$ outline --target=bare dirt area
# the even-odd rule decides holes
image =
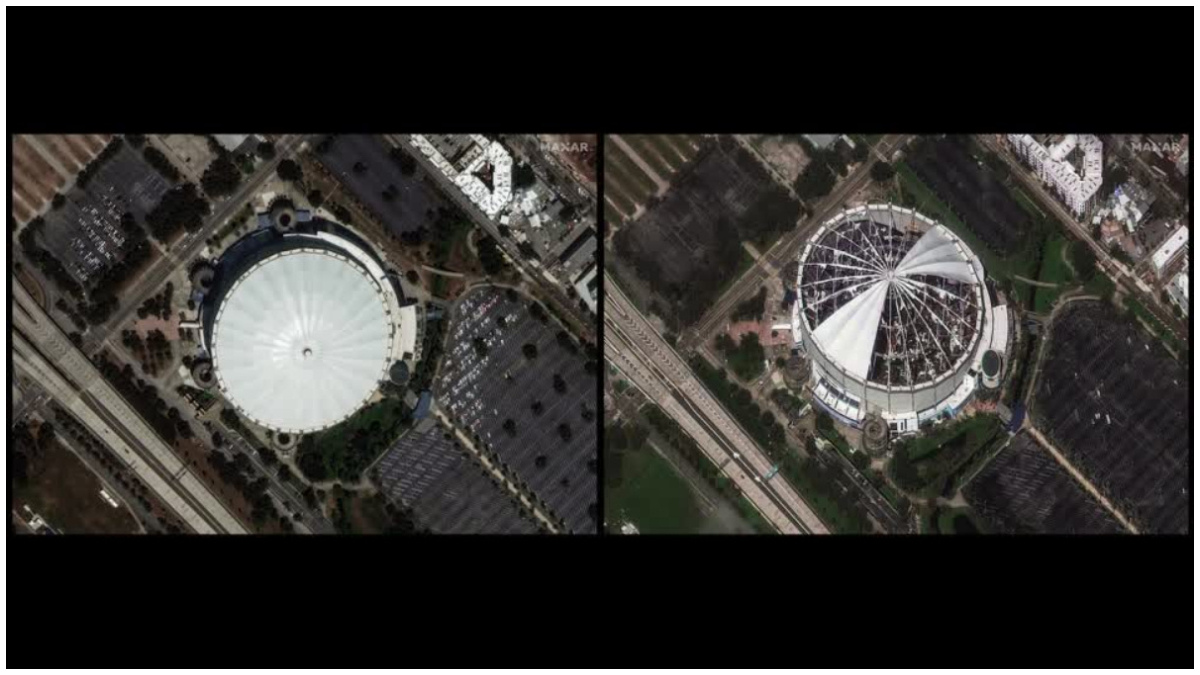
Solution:
[[[790,183],[794,183],[799,176],[811,161],[800,142],[792,137],[776,135],[753,135],[749,137],[751,143],[772,166]]]
[[[140,529],[132,515],[124,505],[113,507],[99,495],[104,484],[70,451],[56,440],[29,461],[27,484],[13,486],[13,507],[20,510],[25,504],[42,517],[55,529],[65,534],[136,534]]]

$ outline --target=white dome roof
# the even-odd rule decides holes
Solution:
[[[331,426],[358,410],[377,389],[390,364],[392,324],[380,286],[356,263],[343,256],[323,250],[302,248],[265,258],[240,277],[221,302],[213,328],[212,354],[220,388],[244,415],[265,426],[281,431],[306,432]]]

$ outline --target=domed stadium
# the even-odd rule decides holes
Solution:
[[[997,321],[981,261],[952,231],[916,211],[891,205],[868,205],[845,211],[822,225],[800,253],[793,334],[812,362],[811,388],[817,403],[844,422],[859,428],[868,415],[880,415],[894,432],[914,431],[923,420],[957,412],[975,392],[982,353],[996,342],[1001,353],[1007,344],[1007,315]]]
[[[289,209],[273,208],[262,220],[262,226],[230,247],[216,263],[210,289],[202,289],[201,318],[203,345],[221,394],[245,418],[274,431],[301,434],[324,429],[345,420],[370,400],[398,363],[415,358],[416,308],[405,301],[396,274],[387,272],[369,244],[342,226]],[[287,226],[280,228],[280,212],[288,218]]]

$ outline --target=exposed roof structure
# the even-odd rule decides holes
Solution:
[[[955,367],[980,331],[980,289],[983,279],[972,255],[954,235],[940,225],[924,231],[896,227],[885,219],[892,217],[890,211],[848,213],[811,242],[802,261],[799,291],[803,318],[822,351],[853,377],[891,386],[912,386],[933,380]]]
[[[386,292],[364,267],[350,257],[325,249],[299,247],[266,257],[241,275],[221,300],[213,328],[211,351],[219,383],[226,397],[247,417],[271,429],[300,433],[321,429],[340,422],[361,407],[377,389],[393,361],[394,332]]]

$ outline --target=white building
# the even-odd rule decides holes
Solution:
[[[1103,178],[1103,144],[1095,135],[1067,135],[1057,144],[1048,148],[1028,134],[1011,134],[1007,136],[1017,155],[1027,162],[1041,181],[1055,189],[1060,199],[1079,217],[1083,216],[1101,186]],[[1083,155],[1078,168],[1068,160],[1077,149]]]
[[[1152,254],[1152,262],[1155,272],[1160,278],[1164,275],[1168,268],[1180,255],[1186,251],[1190,236],[1188,226],[1183,226],[1178,229],[1159,246]]]
[[[597,310],[598,268],[596,265],[592,265],[589,270],[579,277],[573,286],[579,296],[594,314]]]
[[[481,135],[469,136],[475,145],[467,156],[472,158],[464,169],[460,171],[423,135],[411,135],[412,144],[435,165],[444,175],[452,180],[465,195],[491,219],[495,219],[512,199],[512,157],[500,143],[492,141]],[[490,168],[492,172],[492,185],[490,189],[478,175]]]
[[[1184,269],[1175,276],[1167,287],[1167,292],[1172,301],[1181,309],[1185,317],[1190,316],[1190,300],[1189,295],[1190,291],[1189,287],[1190,279],[1189,266],[1185,263]]]
[[[822,225],[800,253],[796,303],[793,307],[792,328],[797,345],[806,352],[812,364],[811,390],[817,403],[846,424],[858,427],[869,414],[881,415],[894,433],[916,432],[921,422],[956,413],[971,399],[979,384],[984,352],[993,351],[1000,357],[1007,351],[1008,317],[1006,308],[994,308],[985,287],[985,271],[977,256],[950,230],[913,210],[890,205],[874,204],[848,210]]]

